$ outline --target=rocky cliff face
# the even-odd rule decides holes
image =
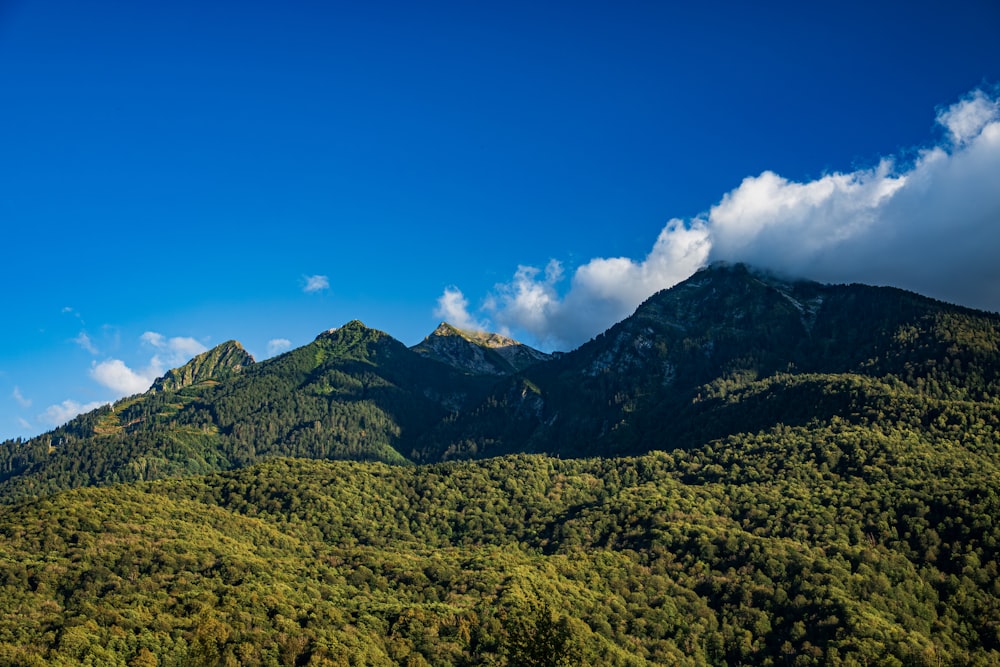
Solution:
[[[462,330],[447,323],[442,323],[435,331],[411,349],[422,356],[436,360],[468,373],[479,375],[508,375],[517,373],[532,365],[550,359],[550,355],[496,333],[478,332]]]
[[[183,366],[169,371],[153,383],[150,391],[174,391],[197,383],[223,379],[241,371],[246,367],[255,363],[254,358],[236,341],[228,341],[195,357]]]

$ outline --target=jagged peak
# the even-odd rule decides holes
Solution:
[[[242,344],[235,340],[228,340],[194,357],[182,366],[168,371],[154,382],[150,389],[151,392],[176,390],[201,382],[221,379],[235,373],[241,372],[243,368],[256,362],[254,357],[243,348]]]
[[[518,372],[536,363],[550,359],[549,355],[501,334],[489,332],[462,329],[447,322],[441,322],[436,329],[419,344],[410,349],[421,355],[438,360],[467,372],[495,375],[504,375]]]
[[[429,336],[443,336],[462,335],[467,332],[445,321],[442,321]]]
[[[475,330],[463,329],[446,322],[442,322],[430,335],[430,337],[439,336],[459,336],[474,344],[494,349],[503,347],[520,346],[528,347],[518,341],[498,333]]]

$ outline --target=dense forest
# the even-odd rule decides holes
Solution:
[[[205,665],[227,664],[400,665],[606,664],[991,665],[1000,661],[1000,524],[995,411],[967,437],[947,421],[955,415],[945,410],[945,420],[929,429],[903,423],[884,429],[836,421],[822,428],[782,427],[697,448],[635,457],[566,460],[529,454],[415,467],[283,459],[233,472],[169,481],[77,490],[0,510],[0,664]],[[544,646],[550,662],[524,661],[524,646]]]
[[[80,417],[38,439],[0,443],[0,665],[926,665],[996,665],[1000,657],[1000,316],[950,306],[899,290],[789,282],[739,266],[711,268],[645,302],[636,314],[575,351],[499,373],[472,336],[450,335],[446,348],[425,340],[421,354],[357,322],[323,333],[311,344],[259,364],[231,341],[163,377],[149,391]]]

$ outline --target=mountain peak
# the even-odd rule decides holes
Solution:
[[[451,324],[443,321],[438,326],[430,335],[433,336],[439,336],[462,335],[463,331]]]
[[[248,353],[238,341],[230,340],[194,357],[181,367],[170,370],[154,382],[150,391],[175,391],[194,384],[210,381],[216,381],[242,371],[244,367],[255,364],[253,356]]]
[[[443,321],[436,329],[419,344],[411,348],[416,353],[452,366],[467,373],[491,375],[507,375],[516,373],[536,363],[549,359],[550,355],[537,350],[508,337],[495,333],[465,330]]]

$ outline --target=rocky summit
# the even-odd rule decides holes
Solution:
[[[410,349],[422,356],[442,362],[468,373],[488,375],[510,375],[520,372],[532,365],[550,360],[552,356],[505,336],[495,333],[463,330],[447,323],[442,323],[420,343]]]

